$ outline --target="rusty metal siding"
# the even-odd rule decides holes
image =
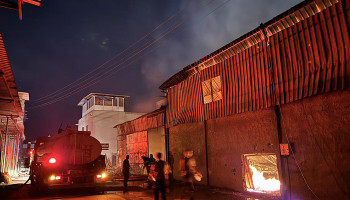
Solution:
[[[132,133],[144,131],[153,128],[164,126],[164,109],[160,109],[142,116],[134,120],[126,122],[122,124],[116,126],[117,129],[120,137],[122,135],[127,135]]]
[[[339,2],[339,0],[305,0],[287,11],[281,14],[269,21],[264,25],[264,32],[266,32],[266,35],[261,31],[262,26],[255,29],[246,34],[205,57],[186,67],[182,70],[163,83],[160,87],[160,89],[164,90],[169,88],[179,83],[198,72],[198,68],[200,70],[213,66],[246,49],[256,44],[265,39],[265,36],[269,37],[287,28],[292,26],[301,21],[305,20],[310,17]]]
[[[168,89],[167,125],[169,127],[184,123],[188,123],[200,121],[227,116],[243,112],[266,108],[271,106],[271,96],[270,81],[268,76],[266,44],[260,41],[258,44],[251,47],[234,56],[227,59],[225,61],[203,70],[195,75],[190,77],[184,81]],[[201,83],[220,75],[222,86],[223,99],[204,104],[203,101]]]
[[[195,74],[184,81],[178,84],[173,87],[168,89],[168,105],[166,110],[167,116],[167,126],[173,126],[178,124],[199,121],[203,121],[204,119],[203,99],[202,94],[200,77],[199,74]]]
[[[143,161],[142,156],[148,156],[148,148],[147,135],[147,131],[140,131],[142,132],[137,132],[126,136],[126,152],[130,157],[130,162],[132,173],[138,174],[142,174],[143,173],[142,169],[144,168],[138,166],[143,165]]]
[[[216,112],[216,115],[207,115],[205,119],[209,119],[226,116],[253,110],[266,108],[271,105],[271,101],[267,101],[271,98],[271,93],[270,88],[265,87],[271,83],[269,83],[266,53],[266,48],[264,48],[264,42],[260,42],[255,45],[248,48],[240,53],[235,55],[221,64],[222,69],[220,71],[212,72],[216,75],[221,74],[223,82],[223,91],[224,99],[212,108],[210,109]],[[218,107],[224,108],[218,114]],[[207,68],[208,71],[213,68]]]
[[[349,76],[350,66],[349,62],[350,56],[350,48],[348,28],[346,21],[349,21],[344,16],[342,2],[328,8],[323,11],[273,35],[270,37],[271,43],[268,50],[270,52],[276,98],[278,104],[283,104],[288,103],[317,94],[344,89],[350,86],[345,84]]]
[[[314,4],[309,4],[307,9],[302,8],[281,19],[259,30],[254,30],[251,36],[246,37],[247,42],[240,41],[234,46],[222,51],[226,60],[220,61],[218,57],[209,58],[213,61],[201,61],[201,63],[215,63],[208,67],[192,66],[191,76],[167,89],[168,93],[167,120],[167,126],[171,127],[179,124],[195,122],[271,107],[272,105],[289,103],[303,98],[336,90],[348,89],[350,85],[350,50],[349,33],[350,5],[349,1],[345,0],[330,6],[320,6],[316,8]],[[203,104],[202,83],[217,76],[221,76],[222,90],[222,100]],[[171,83],[168,80],[165,84]],[[194,69],[197,73],[193,74]]]

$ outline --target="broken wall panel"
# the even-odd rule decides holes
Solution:
[[[166,112],[167,114],[167,125],[172,126],[183,123],[188,123],[198,121],[204,121],[203,101],[203,97],[201,89],[200,74],[195,75],[190,77],[184,81],[168,90],[168,104]]]

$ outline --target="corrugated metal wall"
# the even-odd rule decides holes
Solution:
[[[134,120],[126,122],[122,124],[116,126],[119,136],[121,135],[125,135],[133,133],[138,132],[144,131],[149,129],[164,126],[164,109],[161,109],[157,110],[142,116]]]
[[[281,104],[292,102],[309,96],[342,89],[349,87],[350,71],[350,46],[348,28],[349,16],[345,17],[341,3],[337,3],[320,13],[304,20],[299,23],[276,34],[271,37],[271,44],[268,50],[271,57],[277,102]],[[349,5],[349,0],[344,2]]]
[[[239,52],[230,52],[235,46],[225,52],[223,56],[232,55],[223,61],[206,68],[194,67],[198,72],[172,87],[168,88],[167,126],[171,127],[180,124],[206,120],[269,107],[276,104],[286,104],[310,96],[343,89],[348,89],[350,85],[350,47],[349,36],[350,8],[348,0],[344,0],[313,15],[307,14],[307,9],[301,9],[294,12],[273,24],[252,33],[254,41],[250,43],[251,37],[246,37],[250,45],[240,46],[242,42],[238,43]],[[223,99],[204,104],[201,83],[217,76],[221,77]],[[284,19],[289,19],[289,25],[283,25]],[[301,21],[294,21],[302,18],[299,16],[303,16]]]
[[[150,129],[164,126],[164,109],[159,109],[144,115],[134,120],[123,123],[116,126],[118,135],[118,152],[119,166],[122,166],[122,162],[128,153],[130,156],[130,163],[132,166],[132,173],[137,174],[143,174],[143,163],[142,156],[148,156],[148,130]]]
[[[173,126],[177,124],[192,122],[199,121],[203,121],[204,119],[203,99],[201,91],[201,85],[200,78],[199,74],[195,74],[184,81],[180,83],[174,87],[168,90],[168,104],[166,112],[167,114],[167,122],[168,126]]]
[[[130,164],[132,168],[132,172],[138,174],[142,174],[142,172],[143,162],[142,156],[148,156],[148,148],[147,135],[147,131],[140,131],[142,132],[137,132],[133,134],[130,134],[126,136],[126,152],[130,157]],[[142,166],[142,167],[138,167],[141,166]]]

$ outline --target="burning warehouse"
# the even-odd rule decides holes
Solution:
[[[202,59],[186,67],[162,84],[159,88],[167,92],[168,102],[166,110],[166,126],[169,131],[169,154],[174,155],[175,163],[182,158],[182,150],[192,148],[207,183],[212,186],[227,188],[242,192],[260,192],[278,195],[282,195],[284,199],[345,199],[349,191],[350,172],[349,167],[350,117],[350,44],[349,40],[350,4],[349,0],[339,1],[305,1]],[[173,169],[175,178],[181,178],[176,164]]]
[[[202,184],[230,189],[241,192],[255,192],[281,195],[283,199],[345,199],[349,195],[350,169],[350,114],[350,42],[349,38],[350,4],[348,0],[332,0],[314,1],[308,0],[294,7],[200,60],[186,67],[162,84],[159,89],[167,92],[168,104],[165,111],[165,131],[168,135],[166,143],[167,155],[174,158],[173,172],[176,179],[181,179],[178,163],[182,158],[184,149],[192,149],[199,169],[203,175]]]

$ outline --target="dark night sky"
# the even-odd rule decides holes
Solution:
[[[0,8],[0,27],[19,91],[29,92],[30,100],[25,106],[34,108],[28,110],[28,119],[25,123],[25,135],[28,140],[33,140],[37,137],[55,134],[62,122],[64,127],[68,124],[74,127],[81,115],[81,108],[76,105],[83,97],[92,92],[128,95],[132,97],[127,100],[127,111],[138,112],[148,112],[155,109],[155,104],[161,94],[158,87],[173,74],[190,64],[214,51],[255,28],[261,23],[269,20],[300,2],[300,0],[231,0],[224,4],[225,0],[88,0],[73,1],[52,0],[43,0],[40,8],[26,4],[24,6],[22,22],[18,18],[18,13],[8,9]],[[109,64],[79,81],[87,80],[107,71],[107,67],[119,65],[121,58],[130,54],[136,49],[152,39],[157,39],[174,23],[186,19],[185,23],[179,26],[152,46],[114,69],[114,73],[108,73],[108,77],[89,87],[52,104],[41,107],[34,107],[42,104],[37,100],[77,80],[121,52],[143,36],[150,32],[164,21],[184,7],[185,9],[121,56],[116,58]],[[57,100],[76,88],[67,88],[68,90],[50,99],[42,99],[46,102]],[[125,67],[129,63],[144,55],[145,56]],[[162,45],[154,51],[150,52],[151,48]],[[125,68],[116,72],[121,67]]]

